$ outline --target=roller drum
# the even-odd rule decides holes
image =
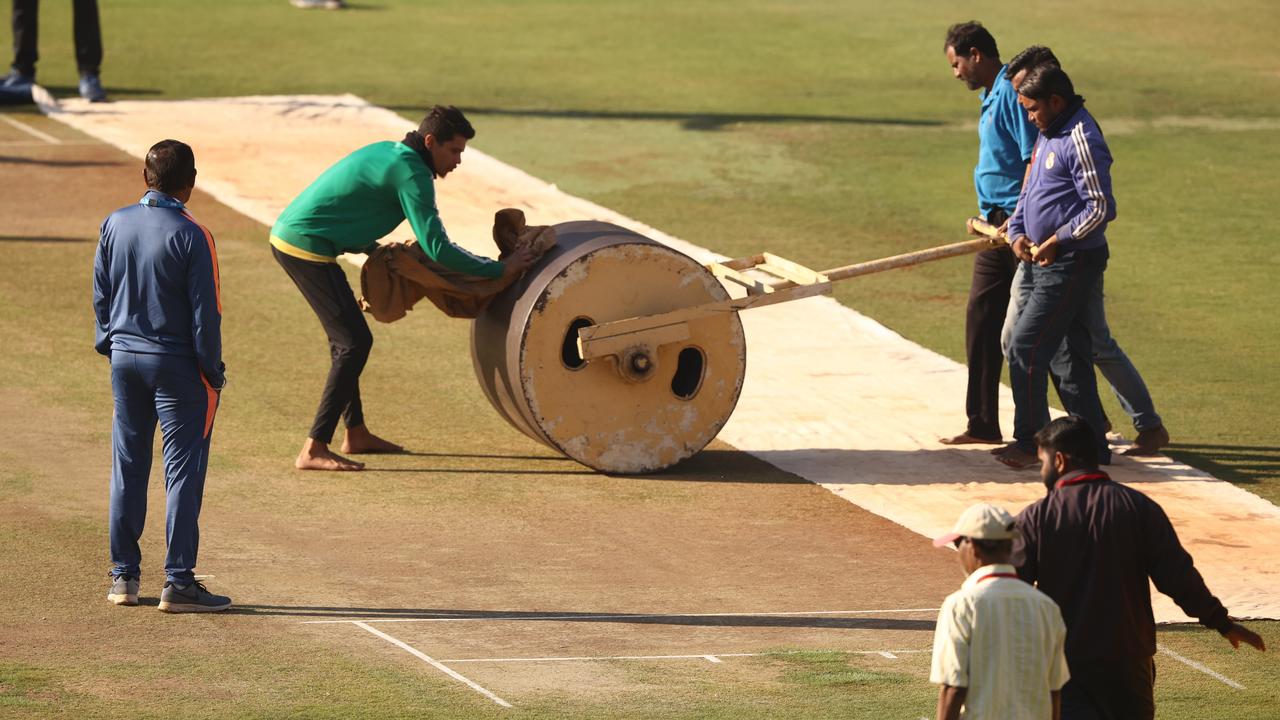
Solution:
[[[513,427],[575,460],[606,473],[629,474],[662,470],[696,453],[714,438],[734,410],[745,374],[745,340],[738,314],[730,312],[689,322],[689,339],[647,350],[641,354],[582,361],[575,344],[578,327],[679,309],[728,299],[726,291],[708,270],[688,256],[622,227],[594,220],[555,225],[558,242],[521,280],[502,293],[472,324],[472,355],[479,382],[491,404]]]

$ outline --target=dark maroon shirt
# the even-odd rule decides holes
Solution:
[[[1148,578],[1190,616],[1223,633],[1231,626],[1225,608],[1206,586],[1189,553],[1181,545],[1167,515],[1156,502],[1132,488],[1111,481],[1105,473],[1091,469],[1065,474],[1047,496],[1024,509],[1015,520],[1023,539],[1015,542],[1015,554],[1020,549],[1025,559],[1017,571],[1023,579],[1034,584],[1058,603],[1067,627],[1065,654],[1071,662],[1098,658],[1149,657],[1155,654],[1155,628]]]

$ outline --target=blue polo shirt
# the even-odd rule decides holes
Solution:
[[[1038,136],[1038,129],[1030,122],[1024,109],[1019,105],[1016,92],[1006,78],[1004,65],[997,74],[991,91],[983,91],[978,133],[980,141],[978,162],[974,171],[974,180],[981,214],[985,218],[990,210],[1000,208],[1011,214],[1017,203],[1026,168]]]

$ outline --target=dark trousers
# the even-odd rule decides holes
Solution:
[[[369,356],[373,342],[372,334],[342,269],[335,263],[313,262],[289,256],[272,247],[273,256],[293,281],[318,317],[329,339],[331,366],[309,437],[319,442],[330,443],[340,417],[348,428],[364,425],[358,381]]]
[[[1092,360],[1092,347],[1085,309],[1105,271],[1109,251],[1104,247],[1066,252],[1045,268],[1032,264],[1023,269],[1032,273],[1033,281],[1027,298],[1014,326],[1009,345],[1010,380],[1015,402],[1014,437],[1018,447],[1029,453],[1036,453],[1034,435],[1049,422],[1047,388],[1050,371],[1057,378],[1059,395],[1067,412],[1082,417],[1094,431],[1099,449],[1099,462],[1110,463],[1110,454],[1103,429],[1104,421]]]
[[[152,461],[154,432],[158,422],[162,431],[166,497],[166,580],[186,586],[193,582],[199,542],[198,523],[209,456],[212,427],[219,399],[218,392],[205,382],[194,358],[113,350],[111,354],[111,371],[114,405],[112,441],[113,457],[110,491],[109,529],[112,575],[140,577],[141,553],[138,542],[143,532],[147,509],[147,490]]]
[[[966,395],[967,434],[976,438],[999,441],[1002,437],[998,414],[998,400],[1001,376],[1005,360],[1001,347],[1001,334],[1010,297],[1010,290],[1018,262],[1007,245],[1000,248],[981,251],[975,257],[966,315],[965,337],[968,380]],[[988,213],[988,220],[998,226],[1008,217],[1005,211],[996,209]]]
[[[103,55],[99,14],[96,0],[73,0],[73,34],[78,68],[82,75],[99,73]],[[14,59],[12,67],[27,76],[35,76],[35,65],[38,59],[38,18],[39,0],[12,0],[12,23],[14,47]]]
[[[1062,720],[1152,720],[1155,714],[1153,692],[1156,668],[1151,657],[1143,658],[1095,660],[1069,663],[1071,678],[1061,691]]]

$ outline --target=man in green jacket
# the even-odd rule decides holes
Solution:
[[[272,253],[317,314],[329,339],[332,363],[312,428],[296,460],[295,468],[311,470],[360,470],[364,466],[329,449],[340,416],[347,427],[341,452],[351,454],[401,451],[402,447],[372,434],[365,425],[358,382],[372,346],[372,335],[336,257],[342,253],[366,253],[377,247],[377,241],[407,219],[427,257],[459,273],[486,278],[512,277],[521,273],[536,259],[531,251],[520,251],[504,262],[473,255],[449,240],[435,204],[434,179],[444,177],[459,165],[468,140],[475,136],[475,130],[457,107],[434,106],[419,126],[399,142],[384,141],[363,147],[333,165],[288,205],[271,230]]]

